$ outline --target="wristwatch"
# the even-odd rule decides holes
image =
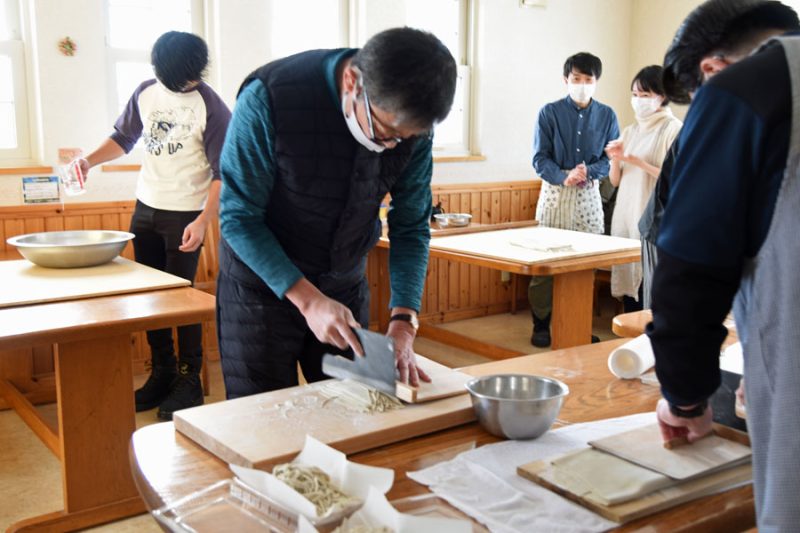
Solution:
[[[414,314],[404,313],[400,313],[391,316],[390,321],[398,320],[408,322],[413,328],[416,333],[419,327],[418,317]]]
[[[706,399],[693,407],[689,409],[683,409],[669,402],[669,409],[672,414],[678,417],[683,418],[696,418],[702,416],[708,406],[708,400]]]

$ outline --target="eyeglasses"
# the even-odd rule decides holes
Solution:
[[[390,129],[378,120],[374,115],[370,104],[368,94],[365,86],[362,85],[362,93],[364,97],[365,106],[367,111],[366,115],[368,124],[370,138],[374,142],[384,145],[390,144],[395,145],[399,144],[404,140],[400,137],[393,136],[381,138],[382,137],[376,137],[373,125],[374,122],[380,125],[382,129],[386,130]]]

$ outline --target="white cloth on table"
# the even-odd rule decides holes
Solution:
[[[552,458],[587,446],[588,441],[647,425],[656,422],[654,411],[624,417],[577,424],[550,431],[537,439],[528,441],[505,441],[464,452],[453,459],[416,472],[407,472],[408,477],[427,486],[437,495],[497,533],[509,533],[539,531],[574,533],[603,531],[617,525],[535,483],[517,475],[516,467],[535,461]]]

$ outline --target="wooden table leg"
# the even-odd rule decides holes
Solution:
[[[56,381],[64,505],[65,510],[29,519],[11,526],[10,531],[71,531],[146,512],[133,481],[128,460],[128,445],[135,428],[135,415],[129,333],[108,338],[79,341],[58,345],[56,357]]]
[[[593,303],[593,292],[594,274],[593,270],[585,270],[554,275],[553,294],[553,306],[551,323],[552,349],[557,350],[591,343]]]

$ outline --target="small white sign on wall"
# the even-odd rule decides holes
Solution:
[[[59,184],[58,177],[53,176],[47,177],[23,177],[22,182],[23,202],[26,204],[38,203],[59,202],[60,198]]]

